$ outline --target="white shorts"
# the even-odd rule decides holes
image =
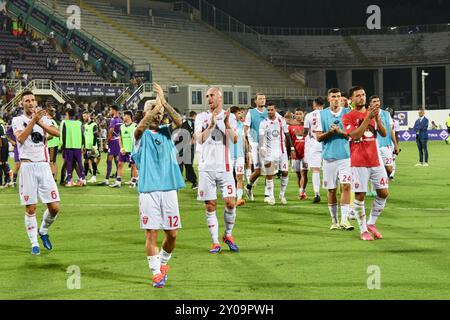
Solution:
[[[258,147],[258,143],[255,143],[251,142],[250,145],[251,147],[252,163],[254,167],[254,169],[260,169],[262,168],[262,164],[260,160],[259,150]]]
[[[392,166],[393,164],[394,158],[393,151],[392,147],[388,146],[389,147],[380,147],[379,149],[382,160],[382,161],[384,164],[384,166]]]
[[[299,172],[303,170],[308,170],[308,165],[305,159],[304,158],[300,160],[292,160],[292,165],[291,163],[292,171],[297,172]]]
[[[306,161],[309,167],[312,168],[321,168],[322,166],[322,150],[318,150],[313,148],[313,149],[306,152]]]
[[[328,161],[324,159],[323,164],[323,188],[330,190],[338,188],[338,179],[341,184],[351,184],[351,163],[350,159],[345,159],[332,161]]]
[[[277,170],[284,172],[282,171],[287,171],[289,170],[287,153],[282,154],[272,155],[270,154],[266,155],[264,160],[264,164],[271,163],[272,163],[272,167],[266,168],[266,173],[268,174],[272,174]],[[269,170],[272,169],[273,171]]]
[[[217,186],[221,191],[223,198],[232,197],[236,197],[236,193],[235,182],[232,171],[217,172],[209,171],[199,171],[199,179],[197,200],[204,201],[217,200]]]
[[[51,171],[50,164],[46,162],[21,162],[19,183],[19,192],[22,205],[30,205],[38,203],[38,195],[42,203],[46,204],[60,201],[59,192]]]
[[[172,190],[168,191],[159,191],[144,193],[139,193],[139,200],[140,222],[141,229],[150,230],[175,230],[181,228],[181,221],[179,211],[177,194],[177,190]]]
[[[352,192],[364,192],[364,193],[368,191],[368,184],[369,180],[373,183],[376,190],[388,188],[389,180],[384,166],[380,166],[376,167],[351,167],[352,179]]]
[[[237,159],[233,159],[232,161],[233,167],[236,173],[236,175],[243,175],[245,172],[245,158],[243,157],[238,157]]]

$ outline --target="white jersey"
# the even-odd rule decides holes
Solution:
[[[22,160],[29,160],[33,162],[49,162],[49,157],[48,150],[46,140],[46,134],[43,128],[36,124],[33,128],[32,132],[22,144],[17,141],[18,147],[19,158]],[[18,131],[23,131],[32,119],[24,115],[16,116],[12,121],[12,126],[14,134]],[[52,125],[51,121],[45,116],[40,119],[45,123],[50,126]]]
[[[284,118],[279,116],[274,120],[266,119],[261,122],[259,130],[259,134],[264,136],[263,146],[266,150],[266,154],[273,156],[278,156],[286,153],[286,135],[289,134],[288,127]]]
[[[399,121],[398,119],[394,119],[393,122],[393,129],[395,133],[396,131],[396,133],[400,131],[400,126]]]
[[[230,148],[234,142],[227,136],[224,123],[225,113],[223,109],[222,112],[217,115],[216,120],[216,126],[210,135],[202,145],[199,161],[199,171],[216,172],[232,171],[232,165]],[[206,111],[197,115],[195,122],[195,134],[196,136],[206,130],[210,124],[212,115],[210,111]],[[236,132],[236,126],[237,126],[235,117],[230,116],[229,121],[231,128]]]
[[[305,140],[305,149],[310,149],[310,151],[322,151],[322,144],[318,141],[316,133],[321,130],[322,125],[321,124],[321,119],[320,114],[321,110],[314,110],[306,115],[304,122],[304,128],[309,130]]]

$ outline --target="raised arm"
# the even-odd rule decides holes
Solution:
[[[147,112],[143,119],[140,122],[136,128],[134,132],[134,135],[136,140],[140,140],[145,130],[149,128],[155,116],[163,107],[159,99],[157,99],[157,103],[156,105],[151,111]]]
[[[380,116],[378,115],[376,118],[377,127],[377,131],[379,132],[382,137],[386,137],[387,135],[387,131],[382,121]]]
[[[176,129],[181,127],[183,122],[182,119],[181,115],[166,101],[163,90],[161,86],[155,82],[153,85],[154,90],[157,94],[158,99],[159,98],[162,105],[164,107],[172,121],[172,129]]]
[[[231,141],[235,144],[237,143],[238,137],[236,130],[232,126],[230,123],[230,119],[231,113],[229,108],[226,112],[226,115],[224,121],[226,131],[227,135]]]
[[[32,119],[28,124],[23,130],[16,130],[14,133],[15,137],[16,135],[16,140],[21,144],[23,144],[30,134],[32,133],[34,125],[38,123],[45,114],[45,110],[40,110],[34,114]]]
[[[210,122],[207,128],[202,132],[201,129],[202,124],[198,115],[196,119],[195,132],[195,136],[196,140],[199,144],[203,144],[211,135],[212,131],[215,129],[216,125],[216,116],[217,116],[215,112],[213,112],[211,118]]]

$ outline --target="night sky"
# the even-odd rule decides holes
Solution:
[[[450,23],[450,0],[444,0],[345,0],[339,1],[317,0],[240,0],[209,0],[207,1],[228,13],[232,16],[248,25],[263,26],[306,27],[352,27],[365,26],[368,16],[366,12],[368,6],[374,4],[380,6],[382,26]],[[188,0],[197,7],[198,0]]]

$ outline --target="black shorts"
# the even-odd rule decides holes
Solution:
[[[8,145],[5,146],[2,146],[0,149],[0,162],[4,163],[7,162],[8,158],[8,152],[9,154]]]
[[[56,163],[57,159],[58,147],[50,147],[52,148],[48,148],[48,150],[50,158],[50,162]]]

